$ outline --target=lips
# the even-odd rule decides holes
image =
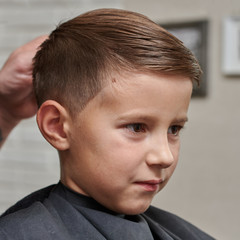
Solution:
[[[150,192],[154,192],[158,190],[159,189],[159,185],[164,181],[161,179],[157,179],[159,180],[154,180],[142,181],[136,182],[136,184],[142,187],[145,191]]]

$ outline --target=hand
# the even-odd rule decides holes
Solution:
[[[32,60],[39,46],[48,36],[42,36],[37,38],[17,49],[11,54],[0,72],[0,110],[5,109],[12,118],[16,120],[19,120],[33,116],[36,112],[37,108],[35,99],[33,95],[32,82]]]
[[[2,133],[3,138],[5,138],[14,126],[22,119],[32,117],[36,113],[37,109],[36,101],[33,93],[32,82],[32,60],[41,43],[46,40],[47,36],[41,36],[22,46],[17,49],[11,54],[2,68],[0,72],[0,130]]]

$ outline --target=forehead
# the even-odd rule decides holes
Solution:
[[[173,102],[177,102],[181,100],[189,100],[192,92],[192,82],[189,78],[181,76],[173,75],[137,73],[125,73],[124,74],[112,76],[109,81],[107,85],[99,92],[99,105],[107,105],[118,104],[118,107],[125,102],[130,105],[133,103],[141,102],[141,105],[147,105],[149,106],[154,97],[158,96],[158,100],[162,100],[159,102],[160,106],[162,101],[163,105],[170,101]]]
[[[161,123],[162,126],[167,126],[172,123],[182,121],[183,119],[187,119],[187,113],[192,91],[192,82],[189,78],[174,76],[157,75],[137,73],[131,73],[114,76],[93,99],[89,101],[85,108],[78,115],[81,126],[85,122],[89,125],[92,120],[98,119],[98,122],[110,122],[114,125],[117,121],[124,122],[139,122],[147,120],[156,123]]]

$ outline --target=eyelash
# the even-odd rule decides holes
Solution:
[[[139,123],[134,123],[126,125],[126,128],[131,132],[136,134],[138,133],[142,133],[146,132],[146,128],[145,124]]]
[[[169,134],[173,135],[174,136],[179,136],[179,134],[181,130],[182,128],[183,130],[183,126],[179,125],[172,125],[174,126],[170,126],[168,130],[168,135]],[[174,129],[172,128],[176,128],[173,130],[176,130],[176,133],[170,133],[169,130]]]
[[[129,131],[135,134],[141,133],[145,133],[146,132],[146,128],[147,128],[145,124],[141,123],[133,123],[131,124],[127,124],[126,127]],[[173,125],[168,128],[168,134],[170,134],[174,136],[178,136],[180,132],[183,128],[183,126],[179,125]]]

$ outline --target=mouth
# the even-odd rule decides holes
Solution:
[[[160,184],[164,181],[161,179],[157,179],[159,180],[154,180],[142,181],[138,181],[134,183],[142,187],[145,191],[150,192],[157,192],[159,190],[160,186]]]

